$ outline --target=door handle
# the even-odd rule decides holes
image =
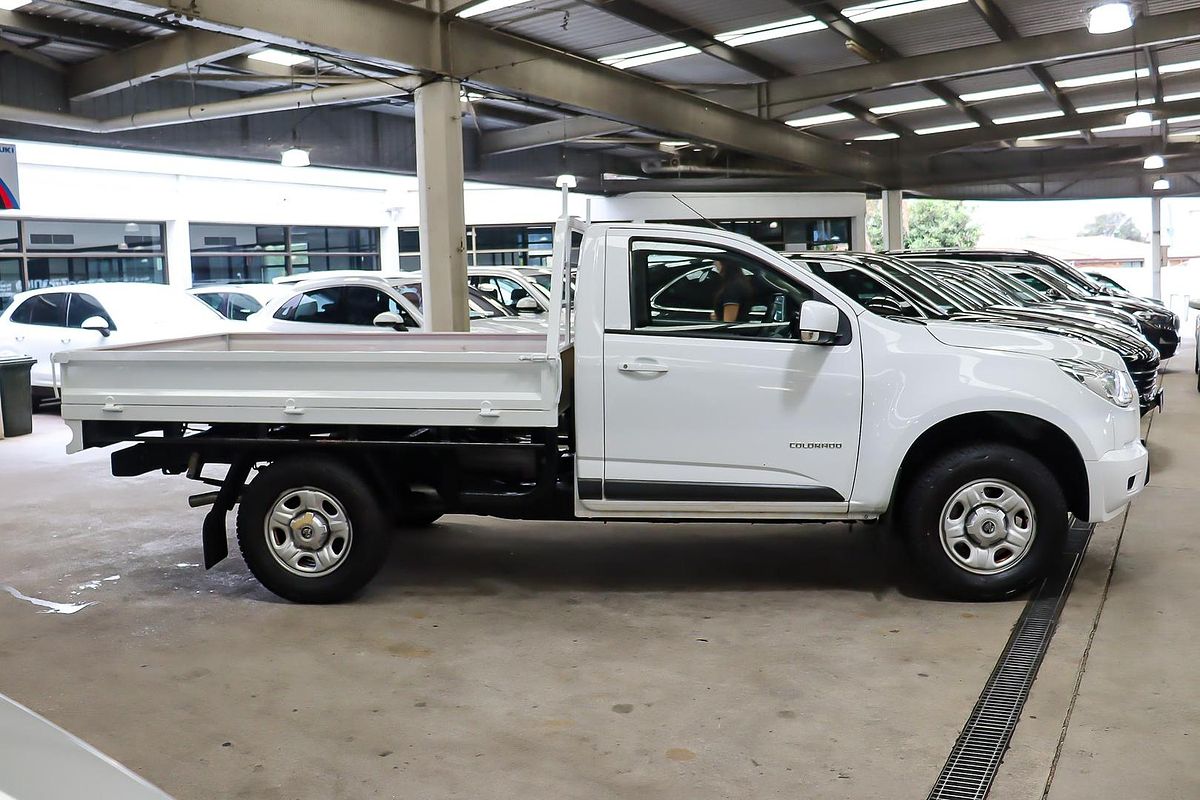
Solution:
[[[669,368],[660,364],[645,362],[622,362],[619,366],[619,370],[623,372],[632,373],[662,374],[668,372]]]
[[[69,338],[61,338],[60,341],[63,344],[70,344],[72,340]]]
[[[24,341],[26,337],[23,335],[20,336],[16,336],[15,335],[14,340],[19,343]]]

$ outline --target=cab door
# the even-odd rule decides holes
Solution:
[[[64,292],[50,292],[31,296],[24,300],[20,306],[14,310],[10,319],[13,324],[15,344],[19,350],[36,359],[36,363],[31,368],[31,381],[35,386],[53,387],[53,365],[50,359],[53,353],[70,348],[71,341],[70,332],[66,325],[68,295]]]
[[[852,489],[858,455],[862,408],[862,363],[853,308],[842,299],[819,295],[800,270],[713,233],[679,241],[609,231],[608,254],[624,250],[628,268],[606,271],[606,304],[616,300],[616,308],[606,308],[603,341],[604,446],[603,481],[588,483],[590,498],[580,497],[585,507],[619,514],[676,512],[681,516],[775,515],[780,516],[845,512]],[[816,299],[836,304],[843,317],[833,345],[806,344],[797,339],[791,322],[803,303]],[[716,319],[722,279],[717,267],[740,269],[747,287],[736,292],[749,308],[738,308],[734,323]]]

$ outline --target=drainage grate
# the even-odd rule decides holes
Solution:
[[[1005,753],[1045,653],[1053,636],[1056,625],[1091,536],[1092,526],[1077,521],[1069,530],[1065,549],[1059,563],[1031,598],[1018,621],[999,659],[929,795],[927,800],[984,800]]]

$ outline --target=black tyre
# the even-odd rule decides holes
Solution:
[[[243,492],[237,518],[237,536],[240,550],[251,572],[266,588],[282,598],[299,603],[335,603],[351,598],[372,579],[385,561],[391,539],[389,527],[379,505],[363,480],[344,464],[314,460],[278,461],[260,472]]]
[[[1000,444],[976,444],[939,455],[908,483],[901,503],[899,525],[916,560],[935,587],[955,598],[976,601],[995,600],[1013,596],[1044,576],[1052,558],[1061,551],[1068,524],[1068,509],[1058,481],[1041,461],[1020,449]]]

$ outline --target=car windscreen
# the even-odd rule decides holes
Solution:
[[[920,270],[892,259],[872,258],[867,261],[871,267],[887,276],[905,290],[921,297],[934,306],[942,316],[969,310],[977,310],[983,306],[968,298],[963,296],[942,282],[936,281],[922,274]]]

